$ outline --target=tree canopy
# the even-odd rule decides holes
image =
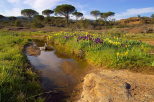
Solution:
[[[154,18],[154,14],[153,15],[152,13],[151,18]]]
[[[44,20],[44,16],[40,15],[35,15],[34,18],[34,20],[39,21],[43,21]]]
[[[36,10],[29,9],[25,9],[21,11],[21,14],[26,17],[32,18],[33,16],[38,15],[38,12],[34,11]]]
[[[99,10],[93,10],[95,11],[91,11],[90,14],[96,18],[96,20],[97,20],[101,13]]]
[[[47,9],[43,11],[42,10],[42,14],[48,17],[55,12],[52,10]]]
[[[0,19],[2,19],[6,17],[2,15],[1,16],[0,14]]]
[[[79,19],[77,18],[83,17],[83,13],[79,12],[74,12],[73,14],[76,18],[77,21]]]
[[[17,19],[17,17],[11,16],[7,18],[12,21],[18,20]]]
[[[106,13],[101,13],[101,18],[105,21],[107,21],[108,17],[114,16],[116,14],[113,12],[104,12]]]
[[[63,5],[58,5],[54,10],[55,14],[62,15],[60,16],[65,16],[65,17],[67,21],[67,25],[68,23],[68,22],[70,14],[71,14],[76,11],[76,8],[74,6],[66,4],[61,4]]]

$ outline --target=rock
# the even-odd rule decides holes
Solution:
[[[45,49],[46,51],[50,51],[54,50],[54,48],[50,46],[46,46]]]
[[[37,46],[31,45],[27,47],[26,48],[26,53],[30,56],[39,56],[41,53],[41,51]]]
[[[81,98],[77,101],[80,102],[154,102],[154,80],[154,76],[142,75],[129,72],[121,71],[100,71],[102,72],[91,73],[85,76],[83,84],[83,89],[81,94]],[[153,83],[151,82],[150,81],[150,80],[153,81]]]

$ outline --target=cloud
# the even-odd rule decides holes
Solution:
[[[148,7],[146,8],[133,8],[129,9],[124,12],[119,13],[115,14],[116,15],[112,18],[115,18],[117,20],[126,18],[139,15],[143,14],[154,13],[154,7]],[[87,13],[89,12],[84,11],[83,13],[85,14],[85,18],[91,19],[95,19],[89,14]]]
[[[3,14],[3,15],[10,16],[21,16],[21,13],[20,15],[21,9],[19,8],[14,8],[10,10],[5,10]]]
[[[40,11],[46,9],[52,8],[60,2],[64,0],[25,0],[23,3],[27,5],[36,10]]]
[[[91,14],[87,11],[84,10],[80,11],[84,14],[84,18],[89,19],[95,20],[94,19],[94,17],[90,15]]]
[[[64,3],[66,3],[74,5],[78,10],[79,11],[83,13],[84,13],[84,17],[90,19],[94,19],[94,17],[92,17],[89,13],[92,8],[89,8],[89,5],[85,4],[81,4],[78,2],[74,2],[71,0],[7,0],[2,2],[2,5],[0,5],[0,13],[7,16],[12,16],[10,15],[16,16],[20,16],[20,10],[24,9],[29,8],[33,9],[41,13],[43,11],[41,10],[48,9],[52,9],[57,5]],[[143,14],[154,13],[154,7],[148,7],[146,8],[132,8],[127,10],[123,12],[116,13],[116,15],[114,16],[117,20],[133,16],[135,16]]]
[[[77,11],[82,13],[85,15],[83,17],[87,19],[93,19],[95,18],[90,15],[89,6],[86,4],[82,4],[78,2],[76,2],[69,0],[65,0],[65,3],[73,5],[76,7]],[[76,18],[72,16],[71,18],[74,19]],[[91,6],[90,9],[92,8]]]
[[[66,1],[64,0],[7,0],[4,2],[9,4],[6,4],[11,6],[11,9],[6,7],[7,6],[2,7],[2,9],[0,11],[1,11],[0,13],[6,16],[21,16],[20,12],[21,12],[22,9],[26,9],[28,8],[33,9],[39,12],[40,14],[43,10],[48,9],[50,9],[61,3],[62,1]]]
[[[146,8],[140,8],[136,9],[136,8],[129,9],[124,12],[116,14],[115,17],[117,19],[127,18],[128,17],[135,16],[143,14],[152,13],[154,13],[154,7],[150,7]]]

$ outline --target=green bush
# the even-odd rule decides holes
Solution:
[[[23,27],[22,22],[20,20],[16,20],[15,22],[15,26],[18,27]]]
[[[38,22],[34,22],[33,25],[33,27],[39,28],[43,28],[45,26],[43,24]]]

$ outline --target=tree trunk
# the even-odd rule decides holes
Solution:
[[[69,26],[69,15],[66,15],[66,19],[67,27]]]

